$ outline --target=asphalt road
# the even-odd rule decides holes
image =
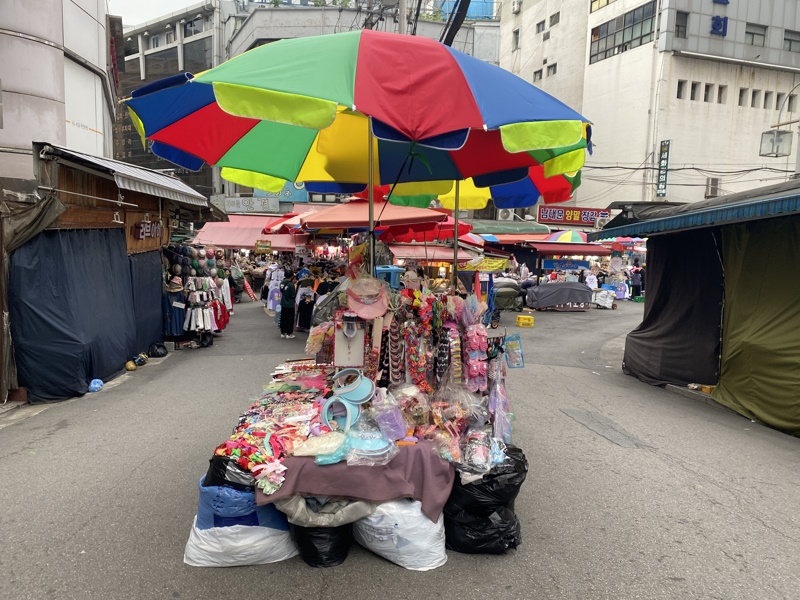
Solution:
[[[642,305],[622,302],[618,311],[593,310],[586,313],[536,313],[534,329],[516,329],[512,313],[504,313],[501,326],[521,332],[527,367],[512,372],[507,383],[514,412],[514,441],[526,451],[532,469],[516,505],[523,528],[523,546],[503,557],[453,554],[444,567],[427,573],[407,572],[355,546],[343,566],[322,570],[309,568],[298,558],[272,565],[224,569],[197,569],[182,564],[183,548],[197,507],[197,483],[215,446],[222,441],[280,360],[303,354],[304,340],[283,340],[257,303],[240,305],[227,332],[211,348],[176,352],[108,385],[102,392],[48,407],[24,407],[0,419],[0,599],[183,599],[280,597],[284,600],[321,598],[572,599],[767,599],[800,598],[800,441],[756,424],[723,409],[643,384],[619,372],[625,334],[641,319]]]

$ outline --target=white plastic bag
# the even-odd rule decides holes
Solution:
[[[258,565],[282,561],[293,557],[298,554],[289,532],[263,527],[238,525],[199,530],[194,522],[185,549],[184,562],[190,566],[203,567],[220,567]]]
[[[404,499],[380,504],[372,515],[355,522],[353,526],[353,536],[360,545],[390,561],[409,570],[424,571],[434,569],[444,565],[447,560],[443,514],[435,524],[421,512],[421,502]]]

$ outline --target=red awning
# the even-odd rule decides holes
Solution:
[[[365,228],[369,226],[369,202],[361,200],[357,200],[335,206],[310,215],[300,215],[300,222],[306,229],[334,229]],[[374,218],[376,226],[409,225],[421,223],[429,223],[440,222],[446,220],[446,215],[436,211],[411,207],[397,206],[384,202],[374,202]]]
[[[263,229],[280,218],[275,216],[229,215],[229,222],[207,222],[196,234],[193,243],[229,249],[248,249],[253,247],[256,241],[263,238]]]
[[[258,240],[270,241],[272,246],[272,251],[294,251],[296,246],[303,246],[307,243],[309,236],[308,234],[271,234],[267,235],[262,235]]]
[[[528,245],[534,248],[539,256],[566,255],[571,256],[575,255],[582,256],[610,256],[613,251],[601,245],[589,243],[564,243],[542,242],[531,242]]]
[[[512,244],[520,244],[526,242],[531,242],[543,240],[550,234],[542,233],[544,234],[492,234],[493,237],[497,239],[497,242],[491,242],[489,243]]]
[[[441,262],[452,262],[454,253],[453,248],[442,246],[413,244],[415,245],[397,245],[393,244],[388,246],[393,255],[399,259],[423,260]],[[458,255],[458,263],[467,262],[479,255],[470,253],[459,248]]]
[[[385,242],[403,243],[424,242],[430,243],[439,240],[452,239],[454,235],[455,223],[453,217],[447,216],[444,221],[437,223],[428,223],[412,225],[398,225],[389,227],[387,230],[380,234],[380,239]],[[459,236],[460,238],[472,231],[472,225],[464,222],[459,222]]]

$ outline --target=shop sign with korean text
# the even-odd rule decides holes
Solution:
[[[590,261],[572,260],[565,260],[560,259],[556,260],[543,260],[543,268],[547,270],[570,271],[574,270],[589,269],[591,266]]]
[[[272,252],[271,241],[261,240],[256,241],[254,248],[254,254],[269,254]]]
[[[606,209],[588,208],[583,208],[555,207],[542,205],[538,207],[538,222],[541,224],[574,225],[588,227],[594,227],[598,218],[610,218],[610,211]]]
[[[670,146],[671,140],[663,140],[660,144],[660,149],[659,153],[656,197],[665,197],[667,194],[667,176],[669,160]]]

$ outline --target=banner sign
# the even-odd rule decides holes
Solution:
[[[272,250],[271,241],[260,240],[255,242],[254,251],[255,254],[271,254]]]
[[[670,140],[665,140],[660,142],[660,146],[656,194],[657,197],[663,197],[667,195],[667,177],[669,157],[670,147]]]
[[[270,192],[258,189],[253,190],[254,197],[271,198],[277,198],[280,202],[303,203],[308,203],[308,193],[305,188],[305,184],[301,182],[296,183],[287,181],[284,185],[283,189],[279,192]]]
[[[582,269],[589,270],[591,265],[589,261],[573,260],[543,260],[543,268],[546,270],[554,270],[561,271],[580,270]]]
[[[610,211],[606,209],[586,208],[574,208],[554,207],[543,205],[538,206],[538,222],[542,224],[571,225],[594,227],[598,218],[610,218]]]

